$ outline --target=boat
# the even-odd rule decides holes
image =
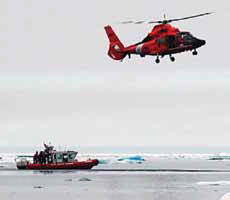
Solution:
[[[36,153],[33,157],[33,161],[32,161],[25,157],[21,157],[21,156],[16,159],[16,163],[17,169],[30,170],[59,170],[57,169],[64,170],[75,170],[73,169],[82,170],[86,170],[90,169],[95,166],[100,162],[96,159],[90,159],[83,161],[78,161],[76,158],[78,152],[74,151],[57,151],[53,149],[53,146],[45,145],[44,143],[45,149],[45,150],[40,152],[40,154]]]

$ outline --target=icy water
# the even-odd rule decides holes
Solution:
[[[80,199],[89,200],[93,199],[104,200],[114,199],[119,200],[138,199],[155,200],[195,200],[193,199],[199,200],[203,199],[214,200],[220,199],[222,196],[230,191],[230,172],[163,172],[157,171],[153,172],[145,171],[70,171],[27,171],[5,170],[0,170],[0,183],[1,199],[48,199]]]
[[[14,159],[19,155],[32,155],[32,152],[16,153],[1,153],[0,170],[0,185],[1,199],[36,199],[69,199],[67,200],[76,199],[89,200],[93,199],[104,200],[127,200],[131,199],[160,200],[207,200],[219,200],[222,196],[230,191],[230,162],[227,151],[209,151],[205,152],[193,151],[175,151],[171,153],[166,151],[153,152],[147,151],[129,151],[117,152],[108,150],[103,152],[97,151],[92,154],[90,150],[82,152],[77,159],[97,158],[100,160],[100,164],[91,170],[85,171],[67,171],[63,170],[59,171],[21,171],[16,169]],[[224,159],[220,160],[209,160],[214,156]]]

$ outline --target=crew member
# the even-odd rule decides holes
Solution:
[[[39,157],[38,152],[37,150],[33,157],[33,163],[36,164],[39,162]]]
[[[45,164],[44,159],[44,155],[43,151],[40,151],[38,158],[39,156],[39,163],[41,164]]]

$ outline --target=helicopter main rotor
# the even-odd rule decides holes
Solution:
[[[166,15],[164,15],[164,20],[152,21],[147,22],[149,24],[155,24],[153,23],[161,24],[166,24],[176,21],[186,20],[189,19],[203,16],[212,14],[214,12],[209,12],[201,14],[185,17],[181,18],[170,19],[166,19]],[[135,21],[129,20],[131,21],[126,21],[120,22],[123,24],[142,24],[146,22],[146,21]]]

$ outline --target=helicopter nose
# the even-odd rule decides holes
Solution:
[[[200,40],[200,45],[202,46],[206,44],[206,41],[204,40]]]
[[[196,43],[197,48],[202,46],[206,44],[206,42],[207,41],[198,39],[197,38]]]

